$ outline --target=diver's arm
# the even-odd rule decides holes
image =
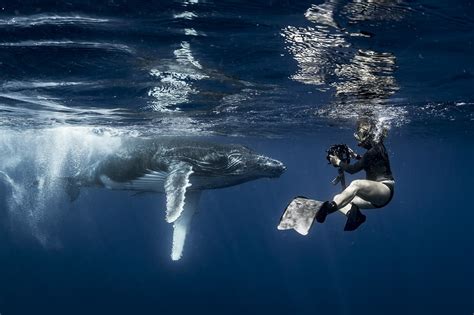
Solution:
[[[330,155],[330,161],[333,165],[341,168],[342,170],[352,174],[356,173],[363,169],[364,165],[365,155],[363,156],[353,164],[346,163],[341,161],[337,156]]]
[[[361,157],[353,164],[346,163],[341,161],[338,157],[334,155],[329,155],[329,160],[332,164],[332,165],[340,167],[342,170],[350,174],[352,174],[356,173],[360,171],[364,168],[365,159],[365,155]]]
[[[353,164],[346,163],[341,161],[340,162],[338,166],[344,171],[350,174],[353,174],[358,172],[362,170],[364,164],[363,160],[364,160],[362,156],[362,158],[358,160]]]

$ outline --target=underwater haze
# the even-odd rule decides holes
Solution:
[[[474,314],[474,210],[471,199],[474,153],[474,1],[409,0],[241,1],[188,0],[132,1],[120,0],[92,1],[0,0],[0,315],[25,314]],[[368,219],[357,231],[344,232],[345,217],[339,214],[330,215],[324,224],[314,224],[308,236],[276,229],[284,208],[293,197],[300,195],[327,201],[341,189],[331,183],[338,171],[326,161],[326,149],[341,142],[355,148],[354,127],[359,117],[369,117],[388,129],[387,148],[396,185],[393,200],[385,208],[362,210]],[[204,187],[185,238],[182,254],[172,254],[180,234],[167,205],[181,202],[179,193],[171,199],[165,191],[128,191],[119,189],[111,179],[94,172],[127,161],[131,169],[118,168],[111,178],[149,171],[147,158],[132,155],[130,147],[159,139],[169,139],[205,150],[175,154],[175,160],[158,160],[177,176],[175,184],[190,189]],[[188,181],[196,170],[183,171],[181,163],[193,163],[204,169],[219,169],[203,183]],[[226,152],[230,167],[224,171],[215,166],[226,159],[216,154],[217,147]],[[140,184],[162,180],[163,174],[151,171]],[[243,164],[249,151],[258,156],[259,165]],[[177,145],[152,154],[153,158],[180,150]],[[365,176],[361,173],[347,176],[347,181]],[[182,212],[194,202],[180,203]],[[211,166],[204,157],[216,158]]]

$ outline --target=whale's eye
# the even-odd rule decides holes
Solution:
[[[236,163],[237,162],[241,162],[242,160],[242,155],[240,154],[230,154],[228,157],[229,161]]]

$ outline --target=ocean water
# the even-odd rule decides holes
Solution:
[[[294,1],[222,1],[200,0],[166,1],[22,1],[0,1],[0,314],[472,314],[474,310],[474,283],[473,210],[471,199],[474,153],[474,17],[473,1],[358,0]],[[137,194],[127,191],[82,186],[78,199],[70,202],[64,178],[94,168],[128,143],[158,136],[225,144],[240,144],[283,162],[288,169],[278,178],[262,178],[226,188],[203,191],[180,261],[171,260],[172,224],[166,222],[166,197],[158,193]],[[292,197],[302,195],[327,201],[341,189],[331,184],[337,170],[326,163],[326,148],[340,142],[356,148],[353,129],[358,117],[370,117],[390,129],[386,143],[396,183],[394,200],[385,208],[364,211],[368,220],[356,232],[343,232],[344,216],[332,214],[324,224],[315,224],[308,236],[276,229],[283,210]],[[347,180],[364,177],[360,172]]]

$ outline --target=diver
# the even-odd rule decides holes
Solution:
[[[343,162],[340,158],[334,155],[329,155],[329,159],[331,163],[347,173],[353,174],[365,169],[366,175],[366,179],[359,179],[352,181],[348,187],[334,197],[332,201],[325,201],[316,215],[316,219],[318,223],[323,223],[328,215],[339,210],[348,218],[344,230],[347,231],[353,231],[366,221],[366,217],[361,213],[360,209],[364,209],[381,208],[385,206],[392,200],[394,192],[394,179],[391,171],[389,159],[386,149],[383,143],[385,132],[377,132],[376,124],[371,119],[359,119],[356,132],[354,136],[358,142],[358,146],[362,147],[367,150],[363,156],[359,156],[350,150],[358,160],[352,164]]]

